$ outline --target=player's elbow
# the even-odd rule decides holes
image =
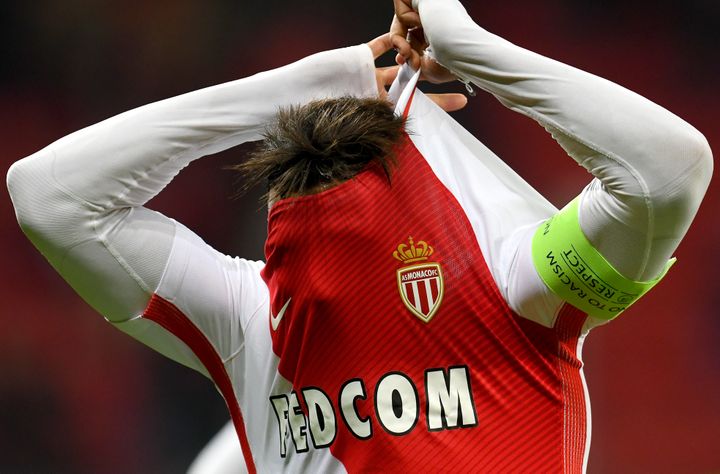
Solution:
[[[53,200],[51,196],[53,191],[50,176],[50,161],[47,151],[41,151],[36,154],[18,161],[9,168],[6,179],[7,188],[14,207],[16,216],[22,230],[32,239],[33,235],[37,235],[43,227],[48,215],[57,213],[52,204]]]
[[[713,173],[713,156],[708,142],[704,135],[694,128],[689,126],[685,132],[679,147],[682,150],[680,160],[681,164],[677,174],[671,178],[670,187],[674,183],[688,193],[705,195],[704,194],[708,187]]]
[[[28,164],[26,160],[21,160],[14,163],[9,169],[6,178],[6,182],[9,194],[14,207],[17,219],[21,226],[24,228],[29,216],[32,215],[33,201],[32,196],[33,180],[28,171]]]
[[[712,175],[714,166],[713,161],[713,155],[709,144],[705,136],[695,129],[693,135],[688,141],[688,145],[691,150],[691,154],[694,162],[694,177],[695,185],[703,189],[703,194],[709,185]]]
[[[653,200],[656,211],[670,215],[694,215],[697,211],[709,185],[713,171],[713,155],[707,140],[700,132],[693,128],[688,126],[682,137],[676,139],[676,150],[677,154],[668,160],[672,164],[666,172],[666,179],[656,182],[656,189],[650,191],[650,196]]]

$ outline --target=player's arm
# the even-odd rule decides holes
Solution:
[[[181,169],[197,158],[258,138],[280,107],[324,97],[377,94],[372,53],[363,45],[313,55],[289,66],[140,107],[66,136],[31,156],[13,164],[6,179],[20,225],[30,240],[77,292],[112,323],[146,343],[188,365],[195,365],[183,346],[140,317],[168,270],[172,268],[176,291],[193,291],[192,305],[187,312],[211,339],[224,332],[232,337],[216,337],[223,353],[240,345],[245,321],[257,307],[264,292],[258,289],[260,263],[228,258],[211,249],[197,236],[173,220],[142,206],[161,191]],[[234,314],[241,320],[230,320]]]
[[[457,0],[413,0],[412,7],[417,12],[436,60],[459,78],[491,93],[510,109],[531,117],[549,131],[571,157],[595,177],[581,194],[578,207],[563,211],[581,230],[587,241],[619,276],[635,283],[651,281],[660,275],[694,217],[709,183],[712,170],[712,155],[706,140],[695,128],[663,108],[617,84],[521,48],[478,27]],[[511,299],[522,304],[537,298],[538,287],[521,284],[513,290],[510,282]],[[530,255],[519,255],[515,262],[521,263]],[[395,0],[404,5],[406,15],[409,1]]]

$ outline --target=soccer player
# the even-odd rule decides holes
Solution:
[[[212,379],[227,402],[248,471],[279,472],[410,471],[581,472],[587,462],[590,417],[580,354],[583,339],[592,328],[613,319],[660,280],[699,206],[712,172],[712,156],[704,136],[670,112],[615,84],[515,46],[476,25],[456,0],[396,0],[395,34],[364,45],[314,55],[290,66],[142,107],[74,133],[12,166],[7,179],[20,224],[30,239],[79,294],[121,330]],[[382,52],[392,40],[403,62],[418,66],[434,81],[455,77],[495,95],[504,105],[539,122],[593,178],[577,199],[558,211],[415,86],[419,74],[404,65],[385,99],[376,96],[391,72],[375,72],[371,51]],[[264,136],[264,143],[242,167],[251,181],[268,180],[270,207],[264,263],[220,255],[186,227],[142,206],[192,160]],[[448,110],[464,105],[458,98],[437,99]]]

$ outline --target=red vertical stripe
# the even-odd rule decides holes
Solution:
[[[415,298],[411,283],[405,283],[405,288],[408,300],[414,307],[416,304]]]
[[[403,112],[403,118],[407,118],[413,101],[416,88],[413,88],[413,90]]]
[[[586,318],[586,314],[566,303],[559,313],[555,328],[559,343],[558,348],[559,367],[563,385],[564,411],[565,416],[564,427],[564,472],[579,473],[583,470],[585,447],[587,436],[587,418],[584,387],[580,372],[583,364],[577,357],[577,349],[580,335]]]
[[[205,367],[224,398],[229,410],[238,435],[246,465],[249,473],[256,473],[256,469],[249,445],[241,412],[231,381],[220,356],[205,335],[176,306],[154,293],[144,313],[143,317],[156,323],[177,337],[189,347]]]
[[[430,282],[431,292],[433,301],[435,301],[436,302],[439,296],[438,281],[436,278],[434,278],[430,280]]]

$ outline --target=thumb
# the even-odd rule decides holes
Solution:
[[[446,112],[453,112],[462,109],[467,105],[468,101],[467,97],[465,95],[457,93],[445,93],[443,94],[427,94],[428,99],[429,98],[442,109]]]

